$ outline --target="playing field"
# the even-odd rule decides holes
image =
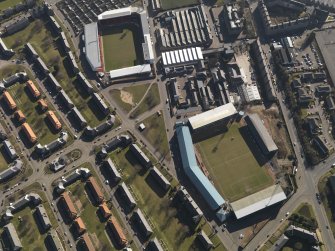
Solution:
[[[169,9],[173,9],[187,6],[192,5],[200,4],[198,0],[160,0],[162,8],[162,9],[166,10]]]
[[[201,154],[202,159],[217,189],[224,197],[226,199],[232,202],[259,191],[273,184],[273,180],[264,167],[260,166],[241,134],[239,130],[238,124],[233,124],[226,133],[210,138],[201,142],[196,145]]]
[[[105,27],[102,31],[102,40],[103,56],[105,71],[108,71],[137,65],[142,63],[143,57],[141,50],[142,49],[140,40],[140,36],[141,32],[134,27],[131,28],[127,27]]]

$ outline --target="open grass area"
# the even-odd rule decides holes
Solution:
[[[34,132],[38,138],[38,142],[43,145],[49,143],[59,137],[59,132],[55,131],[52,127],[52,125],[44,113],[39,112],[38,104],[36,100],[33,99],[29,90],[25,84],[16,84],[7,89],[12,96],[16,103],[19,110],[21,110],[26,117],[26,121],[31,127]],[[57,112],[55,111],[58,119]],[[34,85],[37,86],[37,84]]]
[[[97,207],[93,206],[88,197],[84,187],[84,183],[76,183],[69,187],[69,191],[71,191],[71,197],[74,203],[77,207],[79,209],[80,215],[84,222],[88,232],[91,237],[94,244],[97,250],[115,250],[110,241],[105,231],[105,223],[100,222],[99,218],[97,214]]]
[[[197,0],[164,0],[159,1],[161,2],[162,9],[166,10],[170,9],[174,9],[191,5],[194,5],[199,4],[199,1]]]
[[[146,127],[146,128],[142,133],[146,138],[155,148],[155,150],[165,156],[166,159],[170,160],[171,158],[169,151],[169,144],[167,138],[165,125],[163,116],[156,113],[154,113],[154,114],[142,121]]]
[[[297,214],[309,219],[315,219],[315,215],[313,209],[311,205],[307,203],[303,203],[305,204],[301,204],[293,213]]]
[[[328,178],[333,175],[335,174],[335,169],[331,169],[330,171],[320,178],[318,185],[318,189],[320,193],[320,197],[323,205],[325,209],[329,224],[329,226],[335,238],[335,213],[334,215],[335,210],[335,206],[334,195],[332,191],[328,182]]]
[[[143,97],[149,86],[149,84],[143,84],[139,85],[134,85],[120,89],[113,89],[109,91],[109,93],[113,99],[118,104],[120,108],[126,112],[129,112]]]
[[[55,37],[51,31],[52,29],[48,21],[41,19],[37,19],[32,22],[25,29],[3,39],[8,47],[16,51],[20,51],[27,42],[31,43],[36,51],[46,64],[59,82],[62,87],[87,121],[90,126],[94,127],[101,123],[105,119],[100,112],[96,112],[97,110],[94,103],[91,98],[81,86],[72,72],[71,68],[62,47],[59,37]]]
[[[143,62],[143,56],[141,51],[142,49],[140,36],[141,32],[138,28],[133,26],[129,24],[130,25],[126,25],[115,27],[105,27],[102,31],[102,40],[103,56],[105,71],[108,71],[128,67],[138,65]]]
[[[192,247],[196,236],[196,234],[188,234],[189,227],[181,223],[180,219],[177,216],[177,209],[171,205],[171,201],[168,194],[157,193],[158,189],[152,181],[148,170],[144,171],[130,151],[127,148],[121,151],[115,151],[109,155],[120,170],[124,181],[130,188],[136,199],[138,207],[141,208],[153,230],[156,237],[163,242],[166,247],[166,250],[197,250]],[[214,250],[225,250],[222,244],[217,246]],[[210,238],[217,244],[217,237],[214,236]]]
[[[196,144],[196,146],[200,153],[203,161],[209,173],[211,178],[214,182],[215,186],[223,196],[231,202],[235,201],[242,198],[259,191],[273,184],[273,180],[265,168],[260,166],[247,144],[245,140],[241,134],[239,125],[235,123],[229,127],[228,131],[224,133],[205,140]]]
[[[152,109],[160,103],[160,100],[158,87],[157,83],[154,83],[150,88],[148,92],[145,97],[132,113],[130,115],[131,118],[135,118],[147,111]]]
[[[10,7],[12,7],[18,4],[19,3],[23,2],[23,0],[1,0],[0,3],[0,12],[1,12],[6,9]]]

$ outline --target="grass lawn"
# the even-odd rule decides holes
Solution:
[[[203,161],[216,187],[223,196],[231,202],[235,201],[249,195],[259,191],[273,184],[273,180],[264,168],[259,165],[240,132],[238,124],[232,124],[227,132],[208,139],[201,142],[196,145],[200,152]]]
[[[149,86],[149,84],[142,84],[140,85],[135,85],[123,88],[119,90],[120,89],[114,89],[109,91],[109,93],[119,106],[120,108],[126,112],[129,112],[143,97]]]
[[[169,151],[169,144],[167,138],[165,125],[163,116],[161,114],[160,116],[156,113],[155,113],[141,122],[146,126],[146,128],[142,133],[150,143],[154,146],[156,151],[157,151],[163,155],[169,160],[171,157]]]
[[[161,0],[161,3],[162,9],[166,10],[169,9],[173,9],[183,7],[190,5],[194,5],[199,4],[199,1],[197,0],[180,0],[182,1],[174,0]]]
[[[328,182],[328,178],[332,175],[335,174],[335,169],[332,169],[322,177],[320,179],[318,185],[318,189],[320,193],[320,197],[322,201],[322,203],[325,209],[328,220],[330,225],[329,225],[331,229],[334,236],[335,238],[335,219],[334,215],[335,209],[335,205],[334,196],[332,191]]]
[[[303,203],[305,204],[301,204],[293,213],[295,213],[309,219],[315,219],[315,215],[313,209],[311,205],[307,203]]]
[[[135,118],[139,116],[141,114],[149,110],[150,110],[159,104],[160,102],[159,92],[157,83],[154,83],[150,88],[144,99],[142,101],[137,107],[130,115],[131,118]]]
[[[50,30],[51,28],[47,21],[43,19],[37,19],[29,24],[25,29],[7,37],[3,38],[6,45],[16,51],[20,51],[27,42],[30,42],[39,55],[54,74],[62,87],[87,121],[90,126],[94,127],[100,124],[105,118],[99,113],[93,111],[92,109],[95,109],[90,97],[76,80],[76,78],[73,74],[70,66],[58,37],[54,37]]]
[[[139,39],[140,32],[137,28],[122,26],[124,27],[111,27],[105,28],[102,32],[102,36],[103,56],[105,71],[108,71],[127,67],[134,66],[139,64],[144,60],[142,60],[140,44],[140,37]]]
[[[0,172],[3,171],[8,168],[8,164],[3,154],[5,153],[5,151],[2,146],[2,144],[0,144],[1,149],[0,158]]]
[[[101,223],[97,215],[97,207],[93,206],[87,196],[83,183],[76,183],[69,187],[69,191],[71,191],[71,197],[74,203],[79,210],[80,216],[83,220],[86,226],[88,232],[91,237],[94,244],[98,250],[115,250],[107,236],[105,230],[105,223]],[[77,206],[80,205],[80,207]]]
[[[36,100],[32,101],[30,98],[30,92],[28,88],[27,88],[25,84],[16,84],[10,87],[9,92],[11,94],[17,105],[18,109],[20,109],[26,117],[26,122],[30,125],[32,129],[35,133],[38,138],[38,142],[42,144],[42,145],[50,143],[54,139],[58,138],[59,132],[53,130],[52,125],[46,117],[45,113],[39,113],[38,104]],[[37,86],[36,82],[34,86]],[[57,116],[59,119],[61,117]]]
[[[155,235],[158,239],[163,241],[164,245],[169,250],[189,250],[191,249],[196,236],[195,234],[191,235],[188,234],[189,227],[181,223],[177,216],[177,209],[171,206],[171,202],[167,193],[159,196],[154,190],[151,184],[148,169],[144,173],[140,165],[128,149],[128,147],[120,152],[116,151],[110,154],[110,156],[121,171],[123,179],[125,182],[131,189],[137,201],[138,207],[141,208],[146,217],[153,229]],[[225,250],[223,245],[219,245],[215,250]],[[216,235],[212,238],[216,240]]]
[[[6,9],[10,7],[12,7],[18,4],[19,3],[23,2],[23,0],[1,0],[0,3],[0,12],[1,12]]]

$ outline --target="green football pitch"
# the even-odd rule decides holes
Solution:
[[[227,132],[205,140],[196,144],[196,146],[200,153],[203,161],[215,186],[224,198],[232,202],[264,189],[273,184],[273,180],[264,167],[260,166],[240,132],[239,125],[235,123],[230,126]]]
[[[134,27],[130,28],[125,26],[123,27],[107,27],[102,30],[102,39],[103,57],[105,70],[106,72],[112,70],[133,66],[143,63],[142,43],[140,38],[141,32]]]

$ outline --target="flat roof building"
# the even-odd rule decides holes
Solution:
[[[119,246],[121,247],[125,247],[128,243],[128,242],[124,233],[121,227],[118,222],[114,216],[111,216],[108,220],[107,225],[111,231]]]
[[[250,114],[245,117],[246,124],[247,122],[248,127],[252,134],[252,135],[262,151],[265,155],[267,155],[271,153],[274,153],[279,150],[268,131],[264,125],[258,114]]]
[[[68,217],[73,220],[74,219],[76,218],[78,214],[76,209],[68,193],[69,192],[66,192],[62,193],[60,198],[63,204]]]
[[[14,223],[10,223],[4,226],[4,230],[8,239],[10,242],[10,244],[11,250],[16,251],[21,250],[23,247],[21,242],[19,238],[15,228],[13,224]]]
[[[171,187],[171,185],[170,183],[160,171],[154,166],[153,167],[150,172],[150,173],[154,178],[163,190],[166,191]]]
[[[61,90],[60,90],[58,95],[62,100],[68,109],[72,109],[74,106],[73,102],[72,101],[69,97],[65,92],[63,89]]]
[[[7,154],[11,161],[16,160],[14,159],[18,158],[18,156],[15,150],[15,149],[9,140],[4,140],[3,143],[4,148]]]
[[[75,57],[71,51],[68,52],[68,57],[74,73],[78,73],[79,72],[79,68]]]
[[[36,58],[35,62],[37,63],[40,68],[41,72],[42,70],[44,74],[49,74],[50,72],[49,68],[47,66],[44,62],[39,56],[38,58]]]
[[[40,92],[31,80],[28,80],[27,83],[27,85],[26,85],[30,91],[34,98],[39,98],[41,94]]]
[[[48,119],[50,120],[55,130],[60,130],[62,128],[62,124],[61,123],[58,119],[54,112],[52,111],[48,111],[47,114]]]
[[[142,165],[146,168],[148,168],[152,166],[152,162],[151,161],[146,155],[140,148],[136,143],[132,144],[131,143],[130,149],[131,151],[136,157],[140,163]]]
[[[87,122],[86,119],[85,119],[77,108],[78,107],[74,107],[71,111],[72,111],[72,114],[77,121],[80,127],[82,128],[87,126]]]
[[[103,202],[104,198],[103,192],[101,191],[100,187],[96,181],[96,179],[92,176],[88,178],[87,183],[93,196],[97,203],[99,203],[99,204]]]
[[[200,241],[205,249],[205,250],[209,250],[213,247],[213,243],[212,242],[207,235],[202,229],[198,234],[197,237]]]
[[[32,56],[34,58],[38,58],[39,56],[38,54],[30,43],[27,43],[25,46],[25,47],[31,57]]]
[[[106,168],[108,173],[112,176],[112,178],[115,182],[119,182],[121,179],[122,178],[120,174],[115,165],[111,159],[112,158],[108,158],[104,163],[104,167]]]
[[[57,230],[51,229],[48,234],[47,236],[47,240],[50,246],[53,251],[64,251],[64,249],[59,237],[56,231]]]
[[[23,162],[20,160],[18,159],[14,161],[13,165],[8,167],[8,168],[1,172],[0,173],[0,182],[3,182],[9,179],[17,174],[22,170],[23,166]]]
[[[92,85],[90,83],[86,78],[82,72],[79,72],[77,75],[78,80],[79,80],[84,87],[86,91],[90,94],[92,94],[94,90]]]
[[[155,238],[151,239],[148,244],[146,250],[157,251],[164,251],[163,247],[162,246],[156,236]]]
[[[10,110],[14,110],[18,107],[17,106],[11,95],[10,96],[9,92],[5,91],[3,93],[3,98],[4,98],[6,103],[10,109]]]
[[[106,115],[109,113],[109,108],[102,98],[100,96],[98,93],[93,93],[92,96],[93,100],[95,101],[97,105],[105,116]]]
[[[36,207],[36,212],[40,221],[40,225],[41,225],[44,231],[46,231],[50,229],[52,227],[51,222],[43,205],[41,203],[40,205]]]
[[[33,144],[37,142],[37,137],[36,135],[28,123],[27,124],[26,122],[22,124],[22,128],[25,134],[30,142],[31,143]]]
[[[133,214],[133,218],[137,225],[140,231],[143,236],[143,237],[148,238],[153,232],[151,227],[140,209],[136,209]]]
[[[63,89],[62,88],[61,86],[52,73],[49,73],[47,77],[49,82],[52,86],[53,89],[57,92],[58,92]]]
[[[118,190],[120,190],[120,191],[125,203],[126,203],[128,207],[133,208],[137,205],[135,200],[129,189],[125,183],[123,182],[119,185]]]
[[[102,67],[102,62],[101,60],[99,39],[98,30],[98,22],[93,22],[95,23],[91,23],[84,26],[85,47],[85,52],[86,58],[90,65],[92,69],[92,70],[97,71],[101,69]]]

